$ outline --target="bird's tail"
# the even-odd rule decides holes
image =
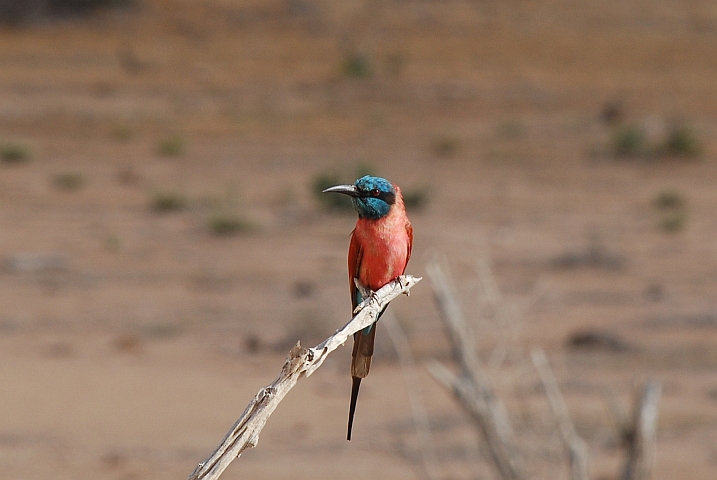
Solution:
[[[355,410],[358,397],[361,380],[367,376],[369,372],[374,348],[376,325],[374,324],[367,333],[361,331],[354,334],[354,344],[352,356],[351,372],[352,378],[352,388],[349,413],[348,425],[347,440],[351,440],[351,435]]]
[[[376,331],[376,326],[375,324],[368,327],[369,331],[365,329],[354,334],[354,343],[352,355],[351,373],[352,377],[365,378],[368,374],[370,369],[372,356],[374,352],[374,347]]]
[[[360,384],[362,379],[361,377],[352,377],[352,389],[350,406],[348,423],[347,440],[351,440],[352,429],[355,410],[359,391]]]

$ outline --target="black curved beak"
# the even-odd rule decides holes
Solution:
[[[323,193],[339,193],[347,195],[353,197],[358,197],[359,193],[355,185],[337,185],[323,190]]]

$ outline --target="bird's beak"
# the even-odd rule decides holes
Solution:
[[[323,190],[323,193],[339,193],[351,196],[352,197],[358,197],[359,193],[355,185],[340,185],[334,186]]]

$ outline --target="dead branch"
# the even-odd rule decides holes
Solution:
[[[427,271],[431,279],[434,295],[440,311],[452,349],[453,355],[461,370],[461,378],[457,377],[444,367],[436,362],[431,365],[429,370],[438,381],[452,392],[478,426],[488,446],[494,463],[501,477],[505,480],[519,480],[525,478],[522,461],[514,442],[512,430],[508,416],[503,405],[497,397],[486,373],[476,353],[474,336],[453,293],[453,289],[446,274],[436,261],[427,265]]]
[[[660,382],[652,380],[645,383],[641,395],[636,395],[634,411],[633,431],[628,437],[628,456],[622,478],[626,480],[648,480],[651,476],[656,454],[656,436],[658,412],[658,405],[661,394],[661,386]]]
[[[496,326],[500,334],[492,353],[487,362],[489,369],[496,370],[510,357],[519,355],[517,350],[518,326],[516,319],[516,308],[508,308],[505,301],[492,273],[489,262],[484,258],[479,258],[477,262],[477,276],[481,286],[480,290],[483,301],[491,310],[495,321],[494,329]]]
[[[545,353],[541,348],[537,347],[531,350],[531,359],[538,373],[544,388],[550,405],[557,422],[563,443],[568,454],[571,471],[570,480],[588,480],[588,452],[586,443],[577,433],[568,411],[567,407]]]
[[[502,480],[522,480],[527,478],[525,465],[516,444],[506,411],[494,392],[494,388],[476,352],[474,333],[464,316],[445,268],[435,261],[427,265],[427,271],[431,280],[436,303],[441,314],[453,355],[460,370],[457,375],[436,360],[427,365],[429,371],[437,381],[452,392],[459,403],[475,423],[485,440],[494,464]],[[651,381],[646,384],[641,394],[636,396],[632,419],[613,394],[608,397],[610,412],[624,441],[628,453],[621,480],[649,480],[653,470],[656,452],[656,427],[661,386],[659,382]],[[554,375],[544,351],[538,348],[531,350],[531,358],[543,385],[570,463],[570,480],[588,480],[589,458],[587,444],[577,433]],[[503,301],[486,265],[479,263],[479,272],[482,276],[484,295],[496,314],[506,315],[502,305]],[[499,348],[492,353],[498,367],[504,361],[503,349]],[[509,326],[516,334],[508,316],[499,320],[499,327],[504,330]]]
[[[290,389],[304,376],[308,377],[320,366],[331,352],[340,346],[355,333],[375,322],[380,311],[392,300],[400,294],[409,294],[410,289],[422,279],[408,275],[399,278],[379,290],[362,304],[363,308],[344,327],[315,347],[307,349],[300,346],[298,342],[292,349],[278,377],[269,385],[260,390],[219,445],[206,460],[199,464],[190,476],[188,480],[216,480],[233,460],[237,458],[248,448],[252,448],[257,445],[260,433],[269,417]]]

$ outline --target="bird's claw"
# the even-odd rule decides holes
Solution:
[[[406,287],[408,286],[408,282],[404,282],[404,277],[402,276],[400,276],[396,279],[398,283],[402,290],[407,288]],[[407,296],[410,296],[410,290],[407,290],[403,293]]]
[[[365,290],[362,294],[365,298],[361,303],[357,305],[353,312],[354,315],[358,314],[362,310],[368,306],[372,302],[378,302],[378,295],[373,291],[366,289],[362,289]]]

